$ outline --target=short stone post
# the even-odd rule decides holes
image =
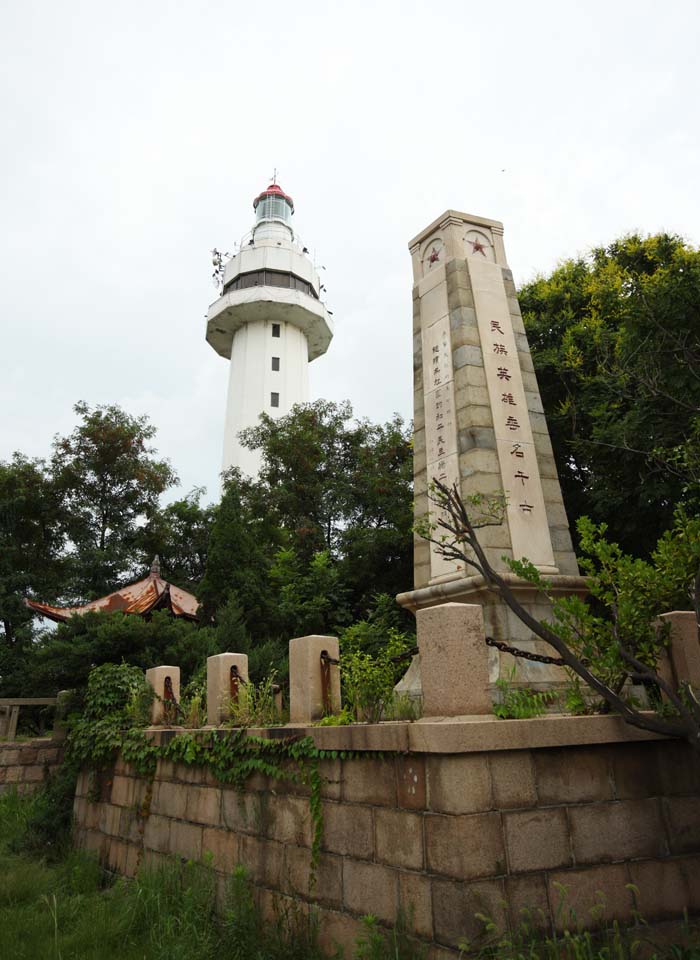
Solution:
[[[248,656],[244,654],[227,652],[212,656],[207,659],[207,721],[209,725],[217,726],[228,719],[231,700],[236,700],[244,694],[244,685],[248,683]]]
[[[659,616],[661,623],[670,623],[670,637],[668,649],[659,664],[659,674],[677,691],[682,683],[687,682],[695,690],[700,689],[700,641],[698,635],[698,626],[695,613],[691,611],[674,611]]]
[[[417,638],[420,656],[423,703],[423,717],[492,714],[492,702],[489,690],[488,658],[482,609],[480,605],[447,603],[437,606],[421,609],[416,612],[417,626]]]
[[[176,666],[163,665],[147,669],[145,676],[157,695],[151,706],[151,724],[158,724],[167,723],[172,725],[177,718],[176,705],[179,705],[180,697],[180,668]]]
[[[66,739],[68,731],[65,722],[66,717],[71,694],[71,690],[62,690],[57,693],[53,727],[52,734],[52,740],[57,741],[62,741]]]
[[[325,715],[339,712],[341,708],[339,657],[339,644],[337,638],[328,636],[312,635],[290,640],[289,647],[290,707],[290,722],[295,723],[304,723],[321,719]]]

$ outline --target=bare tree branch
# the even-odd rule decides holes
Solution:
[[[617,633],[616,640],[622,660],[634,669],[635,675],[655,684],[666,696],[677,712],[678,717],[666,718],[631,706],[619,695],[620,690],[613,689],[591,671],[587,665],[550,626],[537,620],[520,602],[508,581],[493,568],[478,538],[477,531],[480,527],[494,525],[495,521],[487,517],[485,522],[480,519],[479,526],[472,520],[455,484],[450,488],[436,479],[432,482],[430,499],[440,511],[435,527],[445,533],[439,538],[428,532],[422,534],[443,557],[463,563],[483,577],[486,587],[498,595],[515,614],[532,632],[555,650],[568,668],[579,677],[630,725],[665,736],[685,738],[696,750],[700,751],[700,705],[694,696],[684,698],[650,667],[640,661],[625,648]],[[700,589],[700,572],[696,580],[696,612],[700,623],[700,603],[697,599]],[[544,592],[545,582],[534,585]]]

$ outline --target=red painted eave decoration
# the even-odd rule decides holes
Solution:
[[[196,597],[153,574],[147,577],[99,599],[81,606],[65,607],[58,607],[26,599],[25,603],[31,610],[55,622],[65,622],[72,616],[85,614],[92,611],[111,612],[120,612],[145,616],[157,609],[168,609],[174,616],[194,621],[198,619],[197,612],[199,604]]]

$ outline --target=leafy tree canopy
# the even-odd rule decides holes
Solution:
[[[262,449],[263,464],[257,488],[267,510],[273,512],[296,554],[306,562],[323,550],[339,565],[342,580],[350,585],[349,601],[354,615],[363,617],[376,592],[398,593],[412,580],[412,451],[411,432],[398,415],[384,425],[354,419],[350,403],[316,402],[295,407],[288,416],[275,420],[264,414],[259,426],[243,432],[245,444],[253,449]]]
[[[206,492],[205,488],[198,487],[184,497],[170,503],[153,514],[149,522],[140,533],[140,558],[144,566],[149,565],[155,554],[159,556],[163,572],[167,574],[167,579],[188,590],[194,590],[203,578],[206,567],[209,545],[209,538],[216,511],[215,505],[202,505],[201,501]]]
[[[529,283],[518,293],[570,518],[586,515],[607,524],[610,536],[628,552],[648,556],[664,530],[671,526],[676,505],[683,503],[696,510],[700,478],[700,255],[679,237],[663,234],[649,237],[630,235],[580,258],[563,262],[552,274]]]
[[[228,472],[219,504],[204,506],[202,489],[161,507],[159,497],[176,479],[170,465],[159,458],[151,443],[155,430],[145,417],[133,417],[116,407],[91,408],[79,403],[80,423],[68,437],[56,437],[50,462],[28,461],[19,455],[9,464],[0,465],[1,537],[6,550],[0,562],[0,616],[7,620],[6,635],[25,635],[26,645],[13,652],[8,644],[0,648],[0,684],[6,693],[48,692],[85,683],[91,665],[123,661],[143,668],[162,661],[180,664],[185,677],[197,673],[210,653],[232,648],[249,654],[252,675],[259,679],[272,668],[284,679],[289,638],[310,633],[336,633],[373,614],[378,594],[395,594],[410,584],[412,559],[412,457],[409,431],[398,417],[383,425],[353,419],[351,405],[320,402],[297,407],[278,421],[262,416],[259,427],[247,432],[246,443],[262,450],[264,468],[256,481]],[[200,626],[155,616],[149,622],[133,616],[97,614],[74,618],[57,629],[31,628],[23,596],[64,603],[89,600],[142,575],[157,552],[165,578],[195,592],[201,602]],[[396,613],[405,628],[413,626],[405,613]]]
[[[92,612],[71,618],[55,630],[45,632],[14,666],[11,674],[3,678],[3,686],[12,695],[53,695],[57,690],[84,687],[92,667],[107,663],[126,663],[145,669],[160,663],[172,663],[181,667],[183,684],[208,656],[221,652],[215,631],[211,628],[201,628],[190,622],[174,618],[164,611],[156,611],[148,621],[138,616],[119,613]]]
[[[5,642],[12,645],[28,637],[31,616],[22,599],[34,590],[49,600],[57,595],[63,572],[61,558],[63,539],[60,522],[60,495],[55,491],[43,460],[29,460],[17,452],[10,462],[0,462],[0,624]]]
[[[51,482],[62,502],[64,527],[71,547],[68,558],[72,572],[72,595],[87,600],[104,595],[126,576],[134,572],[142,525],[154,517],[158,510],[160,495],[178,479],[167,461],[157,459],[150,442],[156,431],[146,417],[134,417],[115,406],[90,408],[87,404],[79,403],[74,408],[83,420],[69,436],[55,438],[50,466]]]

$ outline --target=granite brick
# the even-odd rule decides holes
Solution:
[[[416,873],[401,871],[399,875],[399,906],[407,920],[410,929],[419,937],[430,940],[433,934],[431,881],[427,876]]]
[[[316,902],[338,907],[342,907],[342,857],[327,854],[322,854],[313,876],[311,864],[311,852],[309,848],[287,845],[285,849],[284,886],[285,891],[303,898],[311,898]]]
[[[504,930],[507,922],[504,905],[504,888],[502,880],[495,880],[470,884],[461,882],[435,879],[432,882],[433,914],[435,929],[434,935],[437,943],[456,948],[463,939],[476,940],[485,933],[484,922],[478,918],[477,914],[487,917],[495,922],[499,930]]]
[[[395,866],[419,870],[424,867],[423,832],[423,817],[419,814],[382,808],[375,810],[375,854],[378,861]]]
[[[541,810],[507,813],[503,817],[508,857],[509,871],[515,873],[552,869],[569,865],[572,861],[566,813],[562,807]]]
[[[574,748],[539,749],[533,753],[534,758],[538,797],[540,804],[554,804],[592,802],[612,799],[612,785],[607,756],[595,748],[580,747]]]
[[[395,807],[397,803],[397,796],[395,772],[393,759],[381,760],[368,759],[364,758],[352,764],[352,776],[344,776],[343,781],[342,797],[345,802],[360,803],[368,803]]]
[[[398,758],[396,763],[397,793],[398,806],[407,809],[425,809],[427,802],[427,783],[425,758],[413,755]]]
[[[505,873],[506,859],[499,813],[486,813],[466,816],[427,815],[425,819],[425,839],[428,869],[433,872],[461,879],[476,879]]]
[[[202,843],[203,855],[211,854],[213,868],[230,874],[239,862],[239,836],[231,831],[208,827],[203,830]]]
[[[568,810],[574,855],[577,863],[603,863],[630,858],[662,856],[668,852],[658,800],[654,799],[620,801],[574,807]]]
[[[629,875],[626,864],[608,864],[588,868],[551,873],[547,874],[549,899],[556,929],[581,927],[587,929],[599,927],[601,920],[609,922],[616,919],[621,923],[632,919],[633,903],[632,894],[628,887]]]
[[[203,827],[172,819],[170,826],[170,852],[174,855],[195,861],[201,860],[202,850]]]
[[[639,861],[629,864],[630,880],[636,888],[634,892],[637,908],[645,920],[679,919],[685,910],[691,910],[690,895],[684,870],[680,860],[668,860],[664,861]]]
[[[368,807],[330,802],[322,802],[323,822],[323,849],[331,852],[363,859],[372,859],[374,849],[372,810]]]
[[[675,854],[700,852],[700,799],[696,797],[669,797],[663,801],[665,817],[668,829],[668,835],[671,852]]]
[[[494,804],[497,809],[532,807],[536,805],[537,797],[533,760],[529,751],[493,752],[489,758]]]
[[[430,809],[434,812],[460,814],[473,813],[492,809],[492,800],[491,783],[487,756],[479,754],[463,755],[443,755],[428,758],[427,765],[428,793]]]
[[[370,913],[388,923],[393,923],[396,918],[398,903],[398,875],[396,871],[382,865],[346,859],[343,862],[343,897],[346,908],[355,913],[362,915]]]

